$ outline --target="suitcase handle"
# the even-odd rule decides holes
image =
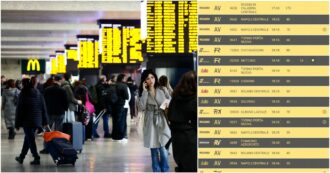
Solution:
[[[94,120],[93,118],[93,122],[94,124],[97,123],[100,119],[100,117],[104,115],[106,113],[106,109],[103,109],[95,118]]]
[[[51,132],[52,131],[49,125],[45,126],[47,127],[41,128],[45,131],[43,132]]]

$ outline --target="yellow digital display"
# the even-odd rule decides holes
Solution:
[[[66,48],[65,52],[66,50],[66,55],[67,59],[70,59],[75,61],[79,61],[78,58],[77,46],[73,47],[70,47]]]
[[[57,66],[57,73],[66,73],[66,60],[64,54],[64,52],[56,52]]]
[[[100,20],[101,41],[102,57],[101,62],[107,64],[115,64],[130,63],[134,63],[143,62],[142,51],[142,43],[140,39],[141,31],[139,27],[139,23],[137,24],[138,21],[134,20],[115,21],[111,20]]]
[[[94,38],[88,38],[88,36],[87,36],[84,38],[80,36],[78,36],[79,41],[78,46],[78,53],[79,59],[78,68],[99,68],[99,62],[98,58],[99,48],[98,40]]]
[[[147,53],[191,53],[197,50],[197,1],[149,1],[147,4]]]
[[[57,64],[57,58],[55,57],[51,57],[50,61],[51,63],[51,69],[50,74],[54,74],[52,75],[57,74],[57,69],[58,71]]]

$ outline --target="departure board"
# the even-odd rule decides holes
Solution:
[[[66,44],[65,47],[65,53],[67,60],[70,60],[79,61],[78,58],[78,54],[77,49],[78,49],[76,44],[71,44],[73,45]]]
[[[57,69],[58,71],[57,64],[57,60],[56,55],[50,55],[50,59],[51,69],[50,74],[54,75],[57,74]]]
[[[57,73],[66,73],[66,60],[65,56],[64,51],[56,51],[55,54],[56,54],[57,64]]]
[[[199,104],[198,113],[199,126],[198,131],[198,162],[199,172],[329,172],[329,1],[256,1],[235,1],[205,2],[198,2],[198,56],[198,100]]]
[[[79,35],[77,36],[78,40],[78,57],[79,59],[78,68],[99,68],[99,59],[98,55],[99,53],[99,49],[98,36],[90,35]]]
[[[136,63],[143,62],[142,51],[142,43],[140,39],[141,35],[140,22],[139,20],[100,20],[98,21],[100,28],[100,39],[101,41],[100,50],[102,53],[101,63],[108,64],[117,64]]]
[[[147,4],[147,53],[192,53],[193,51],[197,51],[197,1],[148,1]]]

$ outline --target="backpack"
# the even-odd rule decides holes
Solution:
[[[116,84],[112,84],[114,85],[109,85],[109,86],[105,91],[104,96],[105,94],[105,100],[107,104],[113,105],[118,101],[117,86]],[[103,93],[102,94],[103,96]]]

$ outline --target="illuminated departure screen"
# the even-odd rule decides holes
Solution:
[[[50,58],[51,65],[51,69],[50,74],[54,74],[52,75],[57,74],[57,68],[58,70],[57,65],[57,60],[55,55],[51,55]]]
[[[98,22],[100,26],[100,31],[101,41],[100,50],[102,53],[102,57],[101,62],[105,64],[113,64],[130,63],[134,63],[143,62],[142,51],[142,43],[140,39],[141,32],[140,25],[140,20],[99,20]]]
[[[329,172],[329,1],[244,1],[240,2],[214,1],[198,3],[198,15],[199,21],[198,30],[198,117],[198,164],[199,172]]]
[[[66,73],[66,60],[65,56],[64,51],[56,51],[57,67],[57,73]]]
[[[67,60],[70,60],[79,61],[78,58],[77,45],[65,45],[65,52]]]
[[[98,56],[99,50],[98,40],[98,36],[84,35],[79,35],[77,36],[78,40],[78,57],[79,59],[78,68],[99,68],[99,60]]]
[[[197,51],[197,2],[187,1],[173,1],[175,2],[169,1],[165,2],[159,1],[148,1],[147,4],[147,53],[192,53],[193,51]]]

